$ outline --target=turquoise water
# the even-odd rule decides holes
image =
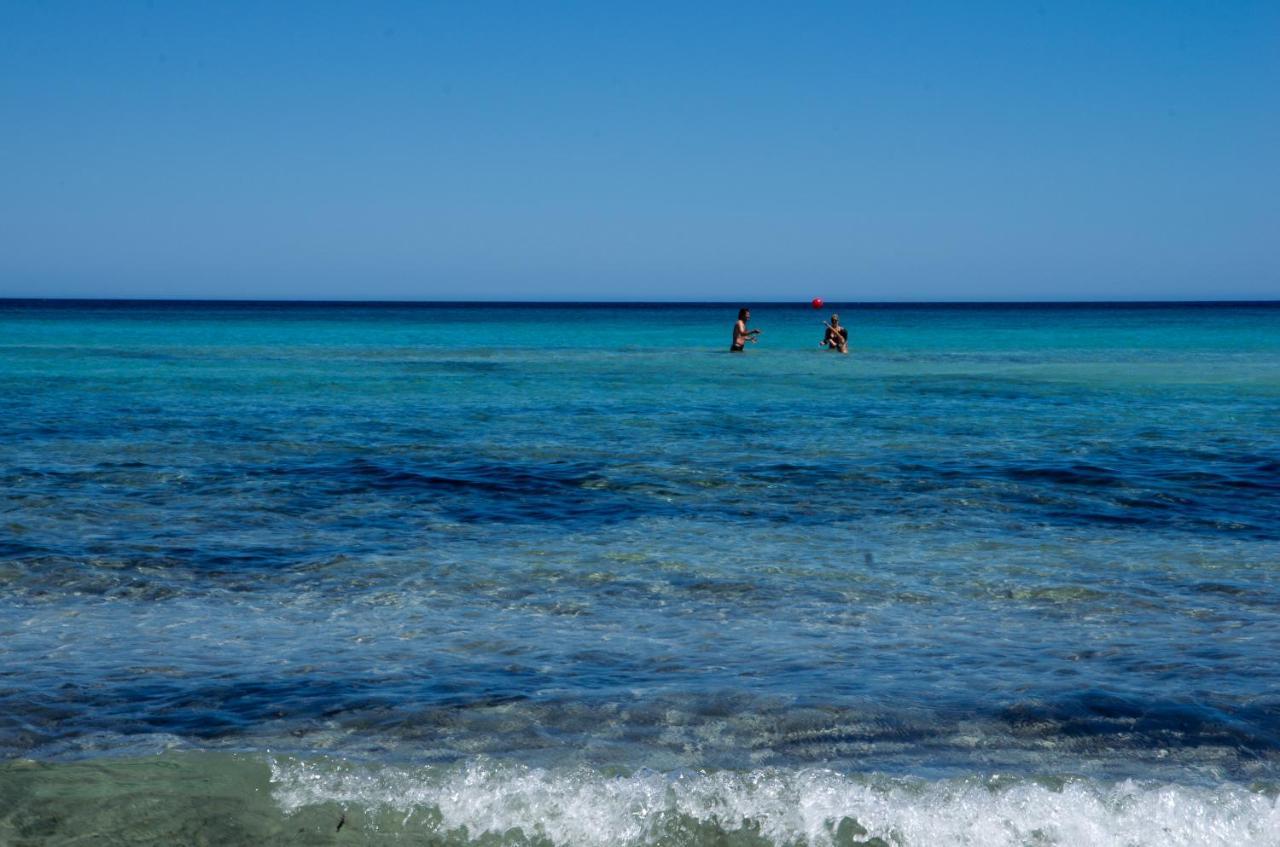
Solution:
[[[836,306],[852,333],[849,357],[820,350],[823,316],[806,307],[750,303],[762,340],[742,357],[726,353],[736,305],[608,306],[69,303],[0,301],[0,843],[40,844],[110,836],[123,843],[297,843],[812,844],[1280,844],[1280,306]]]

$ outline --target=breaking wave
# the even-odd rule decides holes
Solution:
[[[822,769],[663,774],[648,772],[611,776],[593,769],[551,770],[474,761],[453,768],[379,769],[274,760],[271,765],[275,799],[288,814],[327,807],[351,825],[437,838],[453,843],[585,845],[590,846],[689,844],[810,845],[814,847],[868,845],[1125,845],[1275,845],[1280,831],[1280,810],[1275,791],[1235,786],[1202,787],[1128,781],[1110,784],[1077,778],[1019,779],[992,777],[936,781],[842,774]]]

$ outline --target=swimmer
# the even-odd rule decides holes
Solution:
[[[734,327],[730,352],[744,352],[745,343],[755,343],[762,330],[756,329],[747,330],[747,322],[750,318],[750,310],[742,307],[739,311],[737,321]]]
[[[839,314],[833,314],[828,322],[823,323],[826,329],[820,346],[826,347],[831,351],[837,351],[848,354],[848,329],[840,326]]]

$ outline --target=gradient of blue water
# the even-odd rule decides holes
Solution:
[[[52,758],[158,745],[332,753],[377,759],[455,761],[481,753],[526,762],[685,768],[807,764],[928,775],[1004,770],[1213,779],[1276,779],[1280,751],[1280,309],[1274,306],[838,307],[853,336],[850,357],[820,351],[821,315],[801,306],[755,305],[762,341],[744,357],[726,354],[733,306],[378,305],[9,303],[0,314],[0,750]]]

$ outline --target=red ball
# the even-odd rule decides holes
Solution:
[[[824,306],[824,301],[820,298],[814,298],[811,302],[812,307],[815,309],[820,309]]]

